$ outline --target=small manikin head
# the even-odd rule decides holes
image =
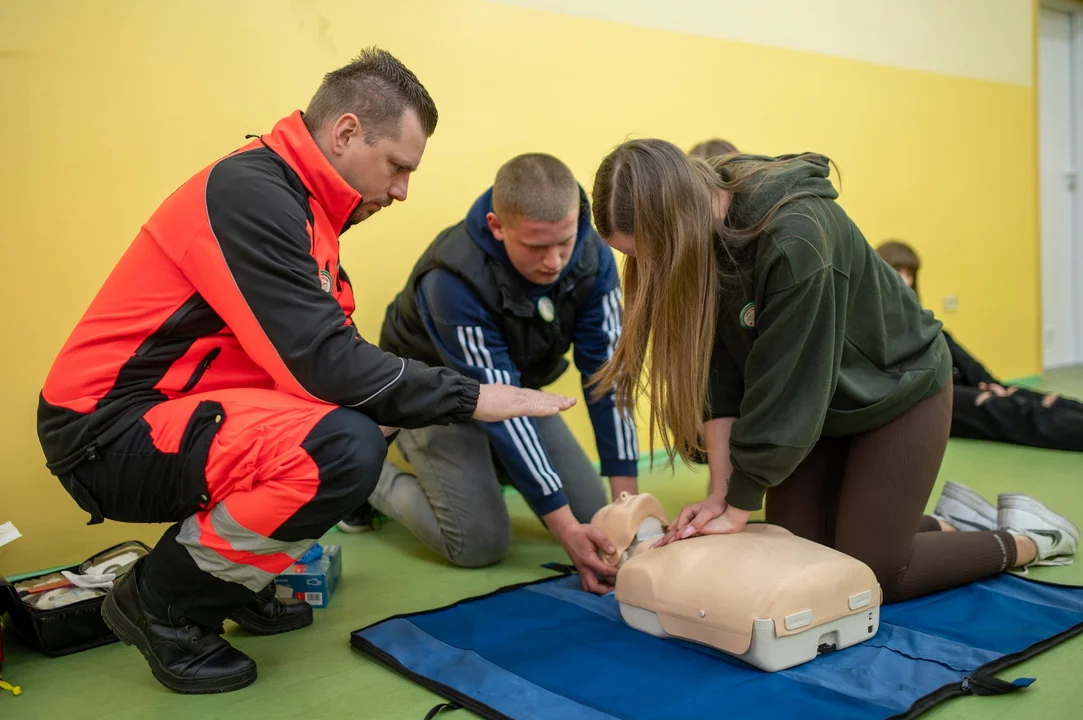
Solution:
[[[628,559],[649,549],[653,543],[663,535],[667,526],[666,513],[660,502],[652,495],[645,493],[634,495],[623,492],[614,502],[600,509],[591,520],[591,524],[600,529],[613,544],[616,549],[613,554],[599,553],[600,558],[608,565],[619,567]]]

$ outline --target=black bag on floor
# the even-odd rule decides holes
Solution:
[[[36,596],[26,596],[16,588],[60,574],[62,569],[82,575],[89,568],[116,560],[117,579],[130,567],[130,563],[122,563],[129,552],[141,557],[150,552],[150,548],[140,541],[128,541],[109,548],[79,564],[21,579],[15,584],[0,577],[0,616],[5,612],[9,615],[4,627],[31,647],[49,656],[58,657],[116,642],[117,638],[101,618],[101,606],[104,599],[104,592],[61,606],[42,609],[26,602]]]

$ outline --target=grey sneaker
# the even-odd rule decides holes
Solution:
[[[1038,549],[1037,559],[1031,565],[1067,565],[1073,562],[1070,556],[1074,555],[1078,547],[1081,532],[1072,522],[1052,511],[1030,496],[1020,493],[1004,493],[998,496],[998,529],[1027,537],[1034,541]]]
[[[951,525],[960,531],[995,531],[998,527],[998,509],[973,490],[959,483],[948,481],[944,486],[940,497],[933,513],[934,517]]]

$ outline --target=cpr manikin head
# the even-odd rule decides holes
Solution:
[[[616,548],[613,554],[598,553],[605,564],[619,568],[627,560],[646,551],[663,536],[667,526],[666,513],[660,502],[653,495],[645,494],[632,495],[623,491],[616,501],[598,510],[592,519],[591,524],[600,529]]]

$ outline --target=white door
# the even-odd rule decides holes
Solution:
[[[1040,188],[1043,337],[1043,360],[1046,368],[1083,363],[1083,287],[1078,287],[1081,281],[1080,270],[1083,265],[1083,238],[1075,236],[1077,209],[1073,134],[1074,92],[1073,62],[1083,57],[1078,51],[1073,54],[1073,26],[1071,14],[1043,7],[1040,14],[1039,75]]]

